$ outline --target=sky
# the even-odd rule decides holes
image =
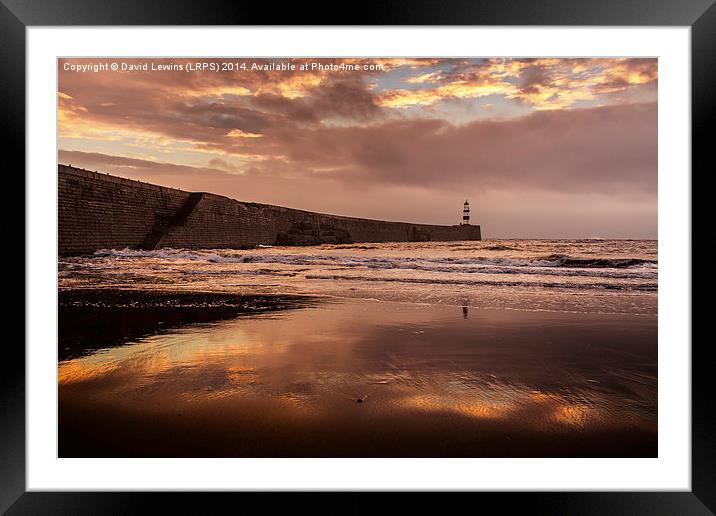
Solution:
[[[480,224],[485,238],[657,238],[657,59],[632,58],[504,58],[198,59],[81,59],[58,60],[58,162],[185,190],[210,192],[237,199],[347,216],[448,225],[460,223],[464,200],[470,200],[473,224]]]

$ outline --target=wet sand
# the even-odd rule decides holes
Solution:
[[[188,325],[207,323],[245,315],[282,310],[293,307],[311,306],[313,297],[307,296],[273,296],[226,293],[186,291],[162,291],[94,288],[60,290],[58,294],[58,360],[63,361],[91,354],[100,349],[123,345],[148,336],[160,334]]]
[[[539,312],[385,302],[261,296],[255,298],[195,293],[118,292],[105,290],[61,294],[59,388],[59,453],[61,457],[654,457],[657,453],[657,318],[652,315]]]

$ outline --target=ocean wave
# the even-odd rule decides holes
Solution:
[[[519,281],[498,281],[446,278],[421,278],[391,277],[327,274],[307,274],[305,279],[357,281],[378,282],[390,282],[420,284],[455,285],[522,287],[530,287],[576,289],[581,290],[586,289],[617,290],[658,291],[658,283],[578,283],[537,281],[533,282]]]
[[[345,266],[364,266],[376,268],[405,268],[405,264],[422,263],[426,264],[499,266],[514,267],[591,269],[598,268],[615,268],[619,269],[640,268],[654,269],[659,265],[656,260],[637,258],[584,258],[556,254],[539,257],[520,258],[512,257],[428,257],[412,256],[390,257],[350,255],[294,254],[281,254],[209,251],[178,249],[162,249],[150,251],[127,249],[118,250],[110,249],[104,249],[94,252],[94,257],[141,258],[155,258],[167,260],[180,260],[203,261],[213,263],[277,263],[301,265],[316,265],[335,264]]]
[[[191,269],[177,271],[185,275],[208,276],[220,276],[243,275],[264,275],[275,276],[294,277],[298,275],[298,273],[307,269],[289,271],[281,270],[263,269],[247,269],[217,270],[211,270]]]
[[[476,248],[476,249],[480,249],[496,251],[516,250],[517,248],[510,246],[498,244],[499,245],[492,245],[480,248]]]
[[[545,258],[548,261],[554,261],[557,267],[584,268],[625,268],[643,266],[655,266],[659,263],[655,260],[635,258],[579,258],[566,255],[551,255]]]
[[[499,275],[520,275],[566,277],[603,278],[608,279],[635,279],[654,280],[658,277],[656,271],[637,271],[574,269],[524,268],[516,268],[493,266],[449,266],[412,264],[407,263],[400,265],[393,264],[384,267],[379,264],[375,264],[365,267],[372,270],[395,270],[418,271],[432,273],[462,274]],[[205,268],[191,269],[182,269],[178,271],[184,274],[193,275],[262,275],[260,274],[294,276],[298,273],[312,270],[304,267],[302,268],[280,269],[243,269],[231,268],[209,269]],[[335,267],[325,267],[324,270],[334,270],[338,271],[357,268],[365,266],[364,264],[345,264]]]
[[[538,267],[534,268],[524,267],[492,266],[483,265],[477,266],[462,265],[454,266],[426,265],[406,263],[400,266],[392,267],[367,266],[369,268],[382,269],[404,269],[442,273],[507,275],[511,274],[520,275],[558,276],[575,277],[623,279],[656,279],[658,272],[650,270],[624,270],[596,269],[575,269]]]

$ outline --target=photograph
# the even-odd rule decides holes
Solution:
[[[658,57],[57,57],[57,446],[59,458],[221,458],[437,458],[659,458],[658,397]]]

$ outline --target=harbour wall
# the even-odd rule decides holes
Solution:
[[[155,249],[164,247],[177,248],[245,248],[260,245],[313,245],[325,243],[349,243],[403,241],[452,241],[481,239],[480,225],[443,226],[374,220],[316,213],[270,205],[239,201],[211,193],[189,192],[81,169],[60,164],[58,170],[58,245],[60,254],[66,255],[90,253],[103,248]]]

